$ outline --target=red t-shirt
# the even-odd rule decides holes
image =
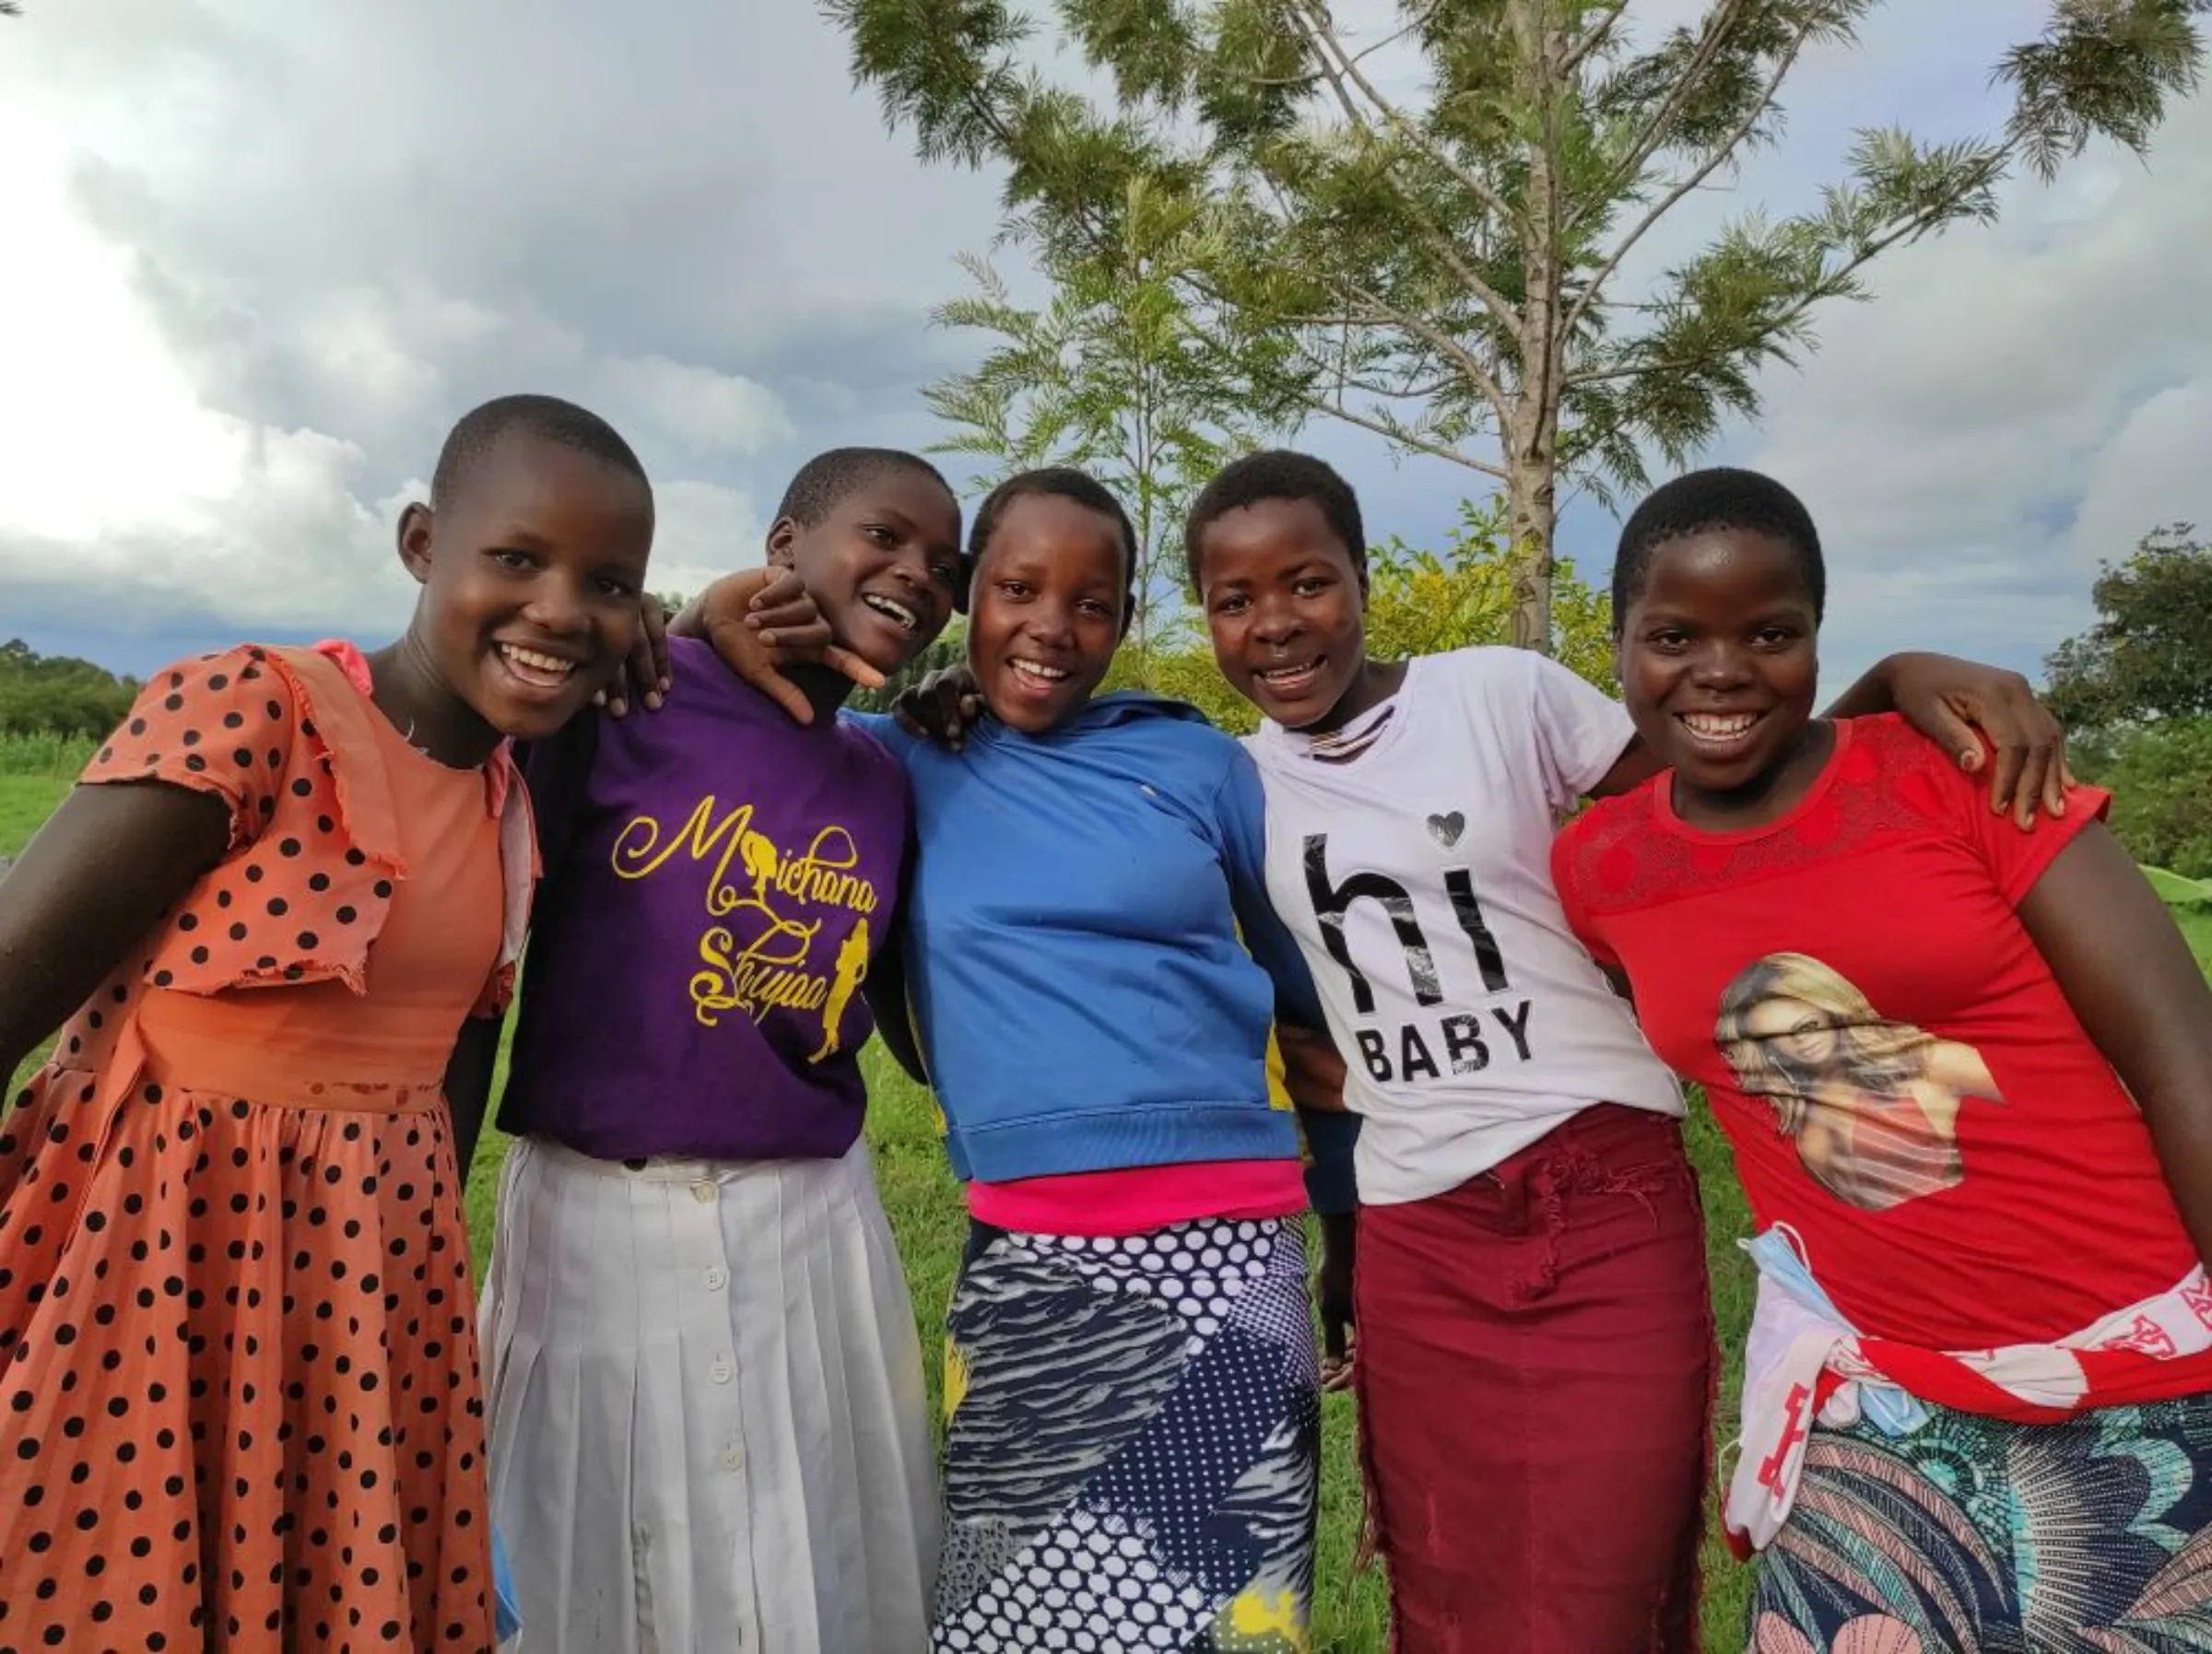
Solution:
[[[1985,784],[1894,717],[1840,722],[1831,760],[1798,805],[1776,823],[1725,834],[1696,830],[1675,817],[1669,776],[1587,811],[1554,844],[1554,872],[1569,920],[1599,959],[1626,969],[1647,1038],[1671,1067],[1700,1084],[1730,1141],[1757,1223],[1794,1227],[1813,1273],[1860,1333],[1936,1350],[1964,1351],[2058,1339],[2177,1284],[2196,1262],[2138,1110],[2077,1018],[2015,909],[2053,860],[2109,803],[2099,790],[2078,789],[2067,814],[2026,834],[1990,809]],[[2212,1386],[2212,1356],[2171,1361],[2126,1388],[2172,1395]]]

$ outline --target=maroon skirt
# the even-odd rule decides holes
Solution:
[[[1677,1120],[1603,1104],[1587,1109],[1490,1171],[1430,1200],[1360,1209],[1355,1290],[1359,1408],[1375,1539],[1389,1572],[1396,1654],[1684,1654],[1698,1648],[1698,1557],[1715,1362],[1700,1200]]]

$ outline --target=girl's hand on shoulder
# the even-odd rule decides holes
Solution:
[[[2051,816],[2064,815],[2074,780],[2066,760],[2065,730],[2020,674],[1938,654],[1907,653],[1890,657],[1882,667],[1897,710],[1923,733],[1946,748],[1968,773],[1988,772],[1992,813],[2011,813],[2020,830],[2032,830],[2039,810]]]
[[[669,625],[672,634],[705,639],[734,675],[777,703],[799,724],[811,724],[815,713],[806,692],[787,676],[787,668],[795,663],[824,666],[865,688],[881,688],[884,675],[859,656],[834,642],[830,625],[794,571],[784,567],[765,567],[718,579]]]
[[[899,696],[892,709],[896,722],[910,733],[955,752],[961,750],[966,733],[981,720],[985,707],[976,679],[966,665],[956,665],[936,670]]]
[[[615,682],[594,699],[614,718],[625,717],[633,696],[650,710],[658,710],[671,686],[666,641],[671,617],[661,597],[647,592],[641,596],[641,624],[638,638]]]

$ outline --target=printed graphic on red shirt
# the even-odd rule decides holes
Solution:
[[[1765,1100],[1806,1172],[1828,1193],[1860,1211],[1879,1212],[1958,1185],[1966,1176],[1959,1144],[1958,1118],[1971,1098],[2000,1106],[2004,1100],[1986,1062],[1975,1047],[1884,1018],[1858,986],[1830,966],[1803,953],[1774,953],[1761,957],[1735,976],[1724,991],[1714,1038],[1745,1095]]]

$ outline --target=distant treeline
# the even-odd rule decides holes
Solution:
[[[140,687],[136,680],[117,675],[90,662],[74,658],[41,655],[19,639],[0,644],[0,734],[49,733],[90,739],[107,734],[126,712]]]

